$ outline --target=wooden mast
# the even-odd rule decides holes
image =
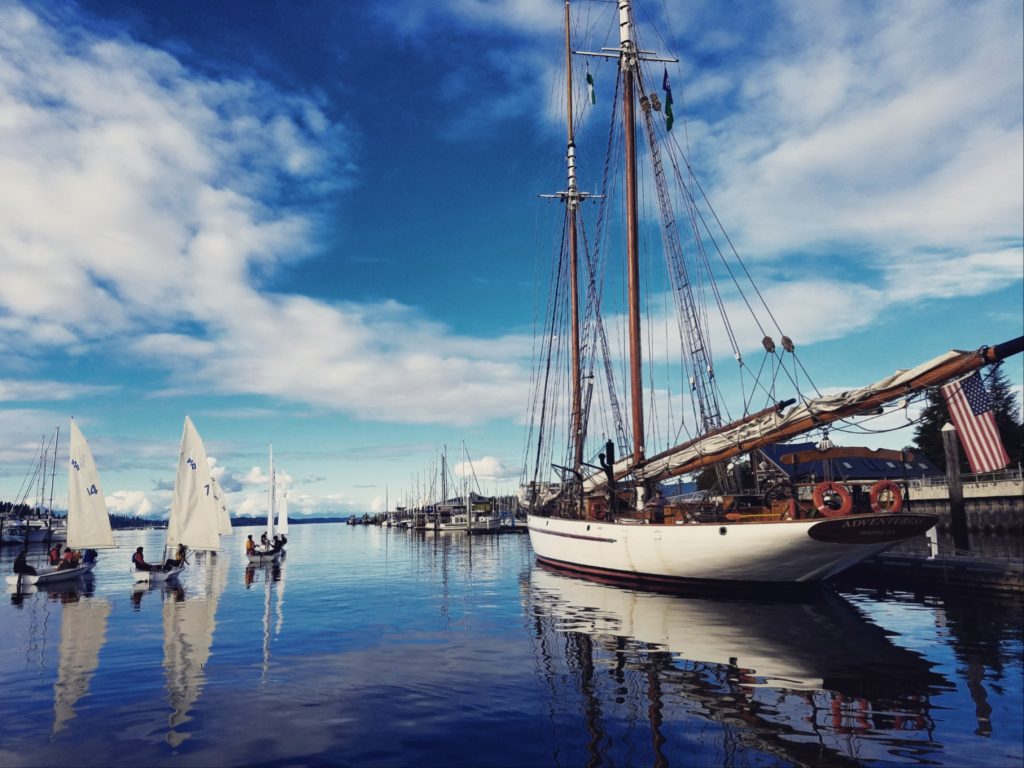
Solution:
[[[579,204],[576,175],[573,113],[572,62],[570,38],[570,1],[564,0],[565,30],[567,131],[567,160],[568,188],[566,199],[569,230],[571,304],[572,386],[573,471],[578,472],[583,460],[580,337],[579,282],[577,216]]]
[[[625,154],[625,183],[627,226],[628,322],[630,366],[630,391],[632,403],[633,461],[637,465],[643,461],[645,452],[640,320],[638,218],[634,86],[637,52],[632,37],[630,0],[619,0],[620,42],[620,66],[623,78],[623,111]]]

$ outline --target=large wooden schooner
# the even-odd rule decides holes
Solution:
[[[527,509],[531,542],[539,560],[574,571],[657,584],[691,580],[723,582],[812,582],[827,579],[863,559],[933,527],[937,517],[904,510],[905,488],[888,479],[875,483],[868,494],[854,494],[828,477],[803,490],[790,481],[753,489],[737,469],[744,456],[810,432],[820,431],[822,457],[842,457],[828,438],[830,424],[866,415],[1022,351],[1022,338],[972,351],[954,350],[860,388],[831,395],[801,393],[796,385],[802,371],[792,340],[781,331],[754,285],[746,296],[735,275],[749,275],[735,251],[724,255],[719,245],[730,240],[710,234],[718,215],[705,211],[703,192],[680,146],[671,133],[672,103],[667,61],[639,44],[630,0],[618,1],[619,46],[584,55],[616,60],[619,69],[615,100],[622,120],[613,120],[609,148],[622,146],[622,166],[606,161],[606,180],[617,168],[623,173],[621,206],[608,203],[617,182],[592,195],[579,190],[574,122],[569,0],[565,4],[568,138],[566,190],[550,196],[565,204],[564,231],[549,302],[550,316],[543,329],[529,445],[529,462],[520,500]],[[648,452],[644,386],[654,378],[643,360],[642,302],[640,245],[645,224],[639,214],[638,133],[646,139],[644,156],[652,163],[649,185],[654,189],[669,291],[674,299],[682,363],[681,381],[688,385],[695,434],[657,453]],[[601,309],[606,268],[598,246],[611,239],[608,210],[622,209],[626,220],[616,232],[625,239],[625,343],[627,392],[618,394]],[[740,267],[728,271],[762,333],[763,358],[758,371],[744,360],[715,278],[710,255],[735,257]],[[743,388],[743,416],[725,418],[710,342],[709,306],[718,312],[741,374],[755,379]],[[663,499],[664,483],[697,472],[713,479],[712,488],[694,499]],[[597,412],[595,397],[601,397],[610,437],[588,454],[587,439]],[[582,229],[581,206],[587,201],[599,203],[597,233],[589,239]],[[793,384],[798,391],[780,396],[778,384]],[[662,78],[651,76],[651,65],[665,68]],[[762,393],[764,400],[755,408],[751,392]],[[604,396],[597,383],[602,376],[608,390]],[[759,318],[752,306],[764,305]]]

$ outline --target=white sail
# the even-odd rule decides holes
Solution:
[[[105,642],[108,618],[111,611],[111,603],[101,598],[86,598],[63,605],[57,679],[54,688],[54,721],[52,733],[56,734],[64,728],[67,722],[76,716],[74,709],[77,702],[88,690],[91,679],[98,666],[100,651]]]
[[[71,422],[70,455],[68,474],[68,546],[77,549],[107,549],[116,547],[103,492],[100,485],[98,472],[89,446],[73,418]]]
[[[172,548],[181,543],[194,550],[219,550],[219,515],[214,498],[206,451],[203,442],[190,417],[186,416],[183,432],[171,511],[167,531],[167,547]]]
[[[288,534],[288,513],[287,490],[287,480],[282,476],[281,485],[282,487],[277,509],[277,531],[283,536]]]
[[[272,443],[269,450],[269,471],[268,494],[267,533],[267,537],[272,540],[275,532],[274,525],[275,505],[276,501],[275,488],[275,475],[273,461]]]
[[[220,535],[230,535],[234,532],[226,502],[226,495],[224,490],[215,478],[211,477],[211,484],[213,489],[214,499],[218,512],[218,524]]]

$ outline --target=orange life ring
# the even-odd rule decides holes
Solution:
[[[895,514],[901,511],[903,504],[903,495],[901,489],[895,482],[888,480],[880,480],[873,484],[870,489],[869,499],[872,511],[877,513],[882,512]],[[880,497],[887,491],[891,493],[892,501],[890,506],[885,506],[879,502]]]
[[[605,520],[607,515],[607,508],[606,503],[602,500],[594,500],[590,506],[590,515],[592,519],[599,520]]]
[[[815,507],[822,514],[827,517],[841,517],[850,513],[853,503],[851,494],[842,484],[827,481],[823,481],[814,487],[812,496]],[[840,498],[840,507],[835,509],[825,503],[824,496],[825,492],[831,492]]]

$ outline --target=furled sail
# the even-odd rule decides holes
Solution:
[[[652,457],[635,467],[631,456],[616,463],[613,469],[615,479],[619,479],[632,472],[640,480],[658,481],[694,471],[761,447],[786,440],[831,422],[871,411],[883,404],[929,387],[937,385],[1018,352],[1024,342],[1019,338],[1004,344],[975,351],[953,350],[908,370],[900,370],[868,386],[807,400],[784,413],[779,409],[767,409],[709,434]],[[601,489],[608,483],[606,475],[602,473],[586,477],[583,490],[590,492]]]

